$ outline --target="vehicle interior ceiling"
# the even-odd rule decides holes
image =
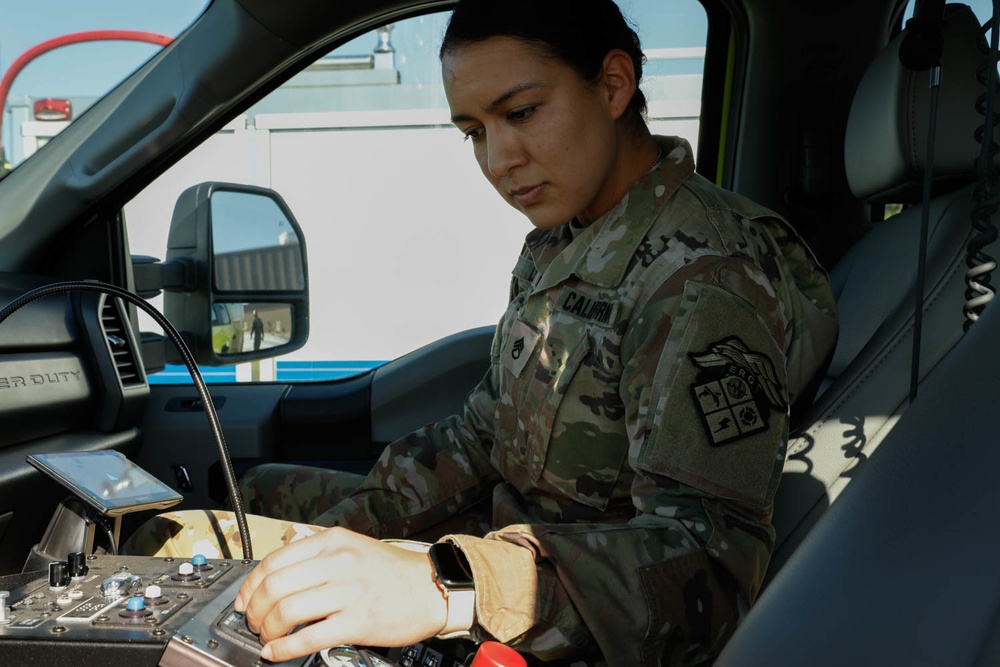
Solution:
[[[0,270],[61,278],[95,278],[126,285],[128,269],[118,259],[128,245],[117,211],[146,182],[224,124],[236,109],[246,107],[268,91],[254,89],[264,79],[274,88],[336,40],[324,25],[366,25],[389,12],[413,13],[448,3],[395,0],[366,3],[331,3],[315,0],[304,3],[319,20],[303,23],[277,4],[263,0],[240,0],[239,4],[216,2],[192,29],[192,39],[164,50],[137,78],[74,125],[73,143],[64,140],[11,174],[4,185],[22,191],[21,202],[45,201],[50,208],[0,212]],[[882,209],[854,195],[845,170],[844,140],[854,95],[865,69],[890,38],[905,5],[901,0],[880,0],[846,3],[791,0],[747,0],[729,3],[745,62],[737,64],[739,113],[728,121],[724,185],[782,213],[797,227],[826,267],[834,271],[849,248],[867,233]],[[796,512],[783,516],[780,497],[776,518],[780,534],[791,535],[803,520],[802,514],[813,513],[811,525],[829,502],[828,489],[852,478],[845,459],[843,430],[866,415],[864,405],[852,404],[821,419],[842,436],[827,444],[840,468],[818,491],[811,465],[793,461],[782,487],[794,496],[783,501]],[[213,79],[162,108],[157,89],[170,90],[163,77],[181,76],[185,58],[206,57],[217,63]],[[29,483],[20,448],[0,452],[2,497],[27,494]],[[0,514],[0,540],[20,530],[35,542],[57,498],[15,518]],[[106,122],[138,110],[118,107],[126,92],[148,89],[149,110],[162,127],[130,130],[130,122]],[[86,440],[88,448],[114,447],[133,454],[142,439],[132,428]],[[0,334],[0,349],[24,351],[28,331],[11,319]],[[114,146],[131,146],[118,155],[88,154],[88,145],[102,145],[99,134],[116,131]],[[24,560],[23,537],[0,558],[1,571],[15,571]],[[0,294],[5,302],[36,281],[4,280]],[[50,344],[68,346],[74,338],[71,325],[54,328]],[[23,221],[35,227],[26,253],[24,237],[10,233]],[[69,437],[49,438],[46,448],[79,447]],[[127,171],[128,161],[148,155],[141,170]],[[846,451],[850,459],[860,459],[861,446]],[[60,158],[73,154],[73,162],[57,169]],[[224,23],[234,19],[242,26],[237,32]],[[66,176],[74,170],[89,177],[83,179]],[[789,541],[789,552],[807,530]],[[60,307],[46,316],[60,321]],[[905,387],[909,376],[891,378]],[[95,251],[83,259],[79,247]],[[218,34],[231,34],[230,41],[216,39]],[[703,127],[704,135],[718,131]]]

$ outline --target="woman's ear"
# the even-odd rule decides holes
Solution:
[[[616,120],[624,114],[628,107],[637,88],[635,71],[632,60],[628,53],[620,49],[613,49],[606,54],[604,61],[601,82],[602,89],[606,94],[606,100],[612,119]]]

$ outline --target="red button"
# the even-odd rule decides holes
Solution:
[[[513,649],[503,644],[497,642],[487,641],[480,646],[470,667],[527,667],[526,662],[523,656]]]

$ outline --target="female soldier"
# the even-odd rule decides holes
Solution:
[[[826,276],[791,228],[772,213],[697,176],[686,141],[652,136],[643,119],[645,100],[638,88],[643,59],[638,39],[611,0],[462,0],[454,11],[441,50],[444,85],[454,123],[464,134],[486,179],[535,226],[514,268],[510,303],[496,331],[490,370],[459,414],[390,444],[363,482],[326,472],[267,465],[245,481],[248,508],[279,518],[272,545],[262,544],[267,523],[254,518],[257,552],[292,542],[267,556],[244,583],[236,604],[265,643],[263,657],[280,661],[341,643],[403,646],[429,637],[467,633],[499,640],[544,658],[590,658],[620,665],[693,664],[715,655],[759,590],[774,534],[769,521],[787,440],[788,410],[823,364],[836,336],[834,305]],[[474,594],[445,590],[427,556],[376,538],[435,539],[468,567]],[[132,551],[155,549],[193,517],[161,516],[161,525],[133,541]],[[288,521],[343,527],[292,540],[314,530]],[[188,556],[193,550],[190,538],[172,549]],[[308,503],[294,497],[296,488],[313,490]],[[193,527],[195,539],[213,534]],[[340,492],[361,482],[345,499]]]

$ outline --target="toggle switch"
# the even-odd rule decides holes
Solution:
[[[114,574],[103,581],[101,585],[101,592],[103,597],[111,600],[131,595],[141,587],[142,581],[140,577],[124,572],[120,572]]]

